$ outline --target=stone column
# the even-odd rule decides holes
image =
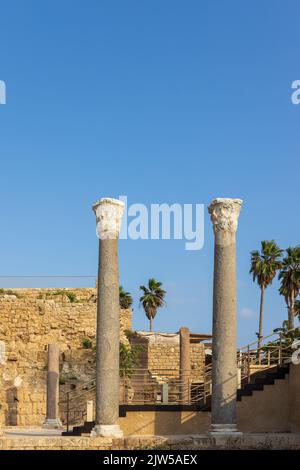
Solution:
[[[122,437],[123,434],[118,424],[119,414],[119,357],[120,323],[118,263],[118,240],[124,207],[124,203],[115,199],[103,198],[93,205],[97,223],[97,234],[99,238],[99,254],[98,287],[96,353],[96,423],[92,432],[93,436]]]
[[[59,405],[58,407],[59,399],[59,348],[57,344],[48,344],[48,358],[47,381],[47,403],[46,418],[43,424],[43,428],[61,428],[62,426],[61,422],[59,418]]]
[[[86,420],[88,422],[92,422],[94,419],[94,401],[92,400],[88,400],[86,404],[86,413],[87,417]]]
[[[190,332],[188,328],[182,327],[179,332],[180,336],[180,370],[181,392],[181,398],[182,404],[189,404],[190,400],[190,392],[189,388],[190,382],[190,367],[191,369],[190,360]]]
[[[236,432],[236,401],[237,379],[236,320],[236,244],[235,235],[238,224],[238,219],[242,203],[241,199],[227,199],[219,198],[213,200],[208,210],[211,215],[215,236],[214,255],[213,315],[212,375],[212,418],[211,431],[221,433]]]

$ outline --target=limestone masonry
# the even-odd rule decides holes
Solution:
[[[75,288],[73,289],[26,289],[0,290],[0,397],[2,405],[0,413],[3,424],[8,425],[40,425],[45,417],[46,409],[46,387],[47,345],[51,343],[58,343],[61,354],[62,375],[69,375],[83,381],[94,369],[89,342],[94,341],[96,329],[96,288]],[[125,331],[131,329],[132,314],[130,310],[121,310],[120,317],[120,333],[121,341],[126,342]]]
[[[0,419],[5,426],[28,426],[41,425],[44,421],[46,414],[47,345],[51,343],[57,343],[60,351],[60,395],[64,393],[64,382],[73,383],[77,385],[95,378],[95,363],[96,303],[96,288],[75,288],[73,289],[26,289],[0,290],[0,398],[2,405],[0,412]],[[122,342],[129,344],[126,333],[131,331],[130,338],[131,345],[140,344],[144,346],[141,355],[139,367],[147,369],[158,378],[164,375],[163,369],[167,371],[166,375],[176,377],[179,373],[179,334],[138,332],[132,332],[132,310],[120,310],[120,337]],[[205,363],[204,343],[190,344],[191,368],[191,378],[197,378]]]
[[[46,395],[47,349],[48,343],[57,343],[60,351],[60,378],[61,382],[60,393],[64,393],[64,381],[73,381],[75,385],[86,382],[95,376],[95,357],[96,309],[96,288],[75,288],[73,289],[26,289],[0,290],[0,396],[1,402],[0,417],[4,426],[25,426],[42,425],[46,415]],[[179,334],[132,332],[130,340],[132,344],[144,344],[139,367],[147,369],[158,377],[164,374],[162,370],[168,370],[167,375],[178,376],[179,364]],[[205,362],[204,344],[190,344],[192,377],[201,371]],[[120,336],[122,343],[129,343],[126,333],[132,331],[132,310],[120,310]]]
[[[139,344],[144,345],[145,349],[142,357],[143,361],[141,367],[149,369],[149,371],[156,375],[161,376],[165,370],[167,376],[171,376],[178,377],[180,366],[180,357],[179,334],[161,333],[151,333],[143,331],[137,331],[131,339],[131,344]],[[202,343],[190,343],[191,378],[198,377],[202,371],[205,364],[205,345]]]

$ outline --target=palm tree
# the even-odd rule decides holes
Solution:
[[[300,300],[295,300],[294,305],[294,316],[298,316],[299,321],[300,319]]]
[[[129,309],[131,306],[133,302],[133,299],[129,292],[126,292],[123,287],[124,286],[119,286],[119,304],[122,309]]]
[[[271,284],[276,274],[277,270],[281,268],[282,264],[281,260],[281,256],[283,252],[278,246],[274,240],[265,240],[261,242],[261,252],[255,250],[251,252],[251,265],[250,272],[253,276],[253,281],[256,281],[261,290],[259,322],[258,343],[258,351],[261,346],[261,340],[263,336],[262,332],[263,326],[264,293],[266,288]]]
[[[284,296],[287,305],[288,311],[288,328],[293,330],[294,326],[295,306],[295,301],[299,294],[300,286],[300,245],[294,247],[289,247],[286,251],[286,255],[283,260],[283,264],[279,276],[280,282],[281,280],[281,285],[279,290],[280,294]]]
[[[152,332],[152,322],[157,312],[158,308],[162,307],[165,303],[164,299],[166,292],[161,288],[162,284],[161,282],[157,281],[152,277],[148,282],[148,287],[144,286],[140,286],[140,288],[143,292],[143,294],[140,298],[140,305],[142,304],[146,315],[150,322],[150,332]]]

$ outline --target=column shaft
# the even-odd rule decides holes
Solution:
[[[236,395],[237,381],[236,336],[236,256],[235,237],[234,233],[226,232],[221,232],[216,235],[215,244],[214,267],[213,308],[213,339],[212,362],[212,424],[222,425],[222,424],[235,426],[236,420]]]
[[[59,348],[57,344],[48,344],[48,358],[47,381],[47,394],[46,415],[46,419],[43,426],[49,428],[54,428],[61,427],[61,423],[59,417]]]
[[[180,366],[181,396],[181,400],[182,404],[189,404],[190,400],[190,371],[191,367],[190,360],[190,332],[188,328],[182,327],[180,330]]]
[[[99,241],[99,267],[98,290],[97,325],[97,349],[96,358],[97,370],[96,393],[96,424],[107,425],[115,425],[119,417],[119,332],[120,328],[119,323],[119,292],[118,269],[118,239],[104,239]]]

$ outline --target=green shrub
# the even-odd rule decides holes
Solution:
[[[120,342],[120,376],[130,378],[133,374],[135,369],[140,363],[140,354],[144,349],[144,347],[139,345],[135,346],[128,346]]]
[[[70,291],[67,291],[66,294],[67,297],[71,303],[73,303],[77,302],[77,298],[75,293]]]
[[[52,294],[56,296],[61,296],[61,300],[63,301],[66,296],[69,299],[70,303],[75,303],[77,302],[77,298],[75,293],[74,292],[62,289],[59,289]]]
[[[93,345],[91,340],[87,338],[83,338],[82,343],[83,348],[87,349],[91,349]]]

